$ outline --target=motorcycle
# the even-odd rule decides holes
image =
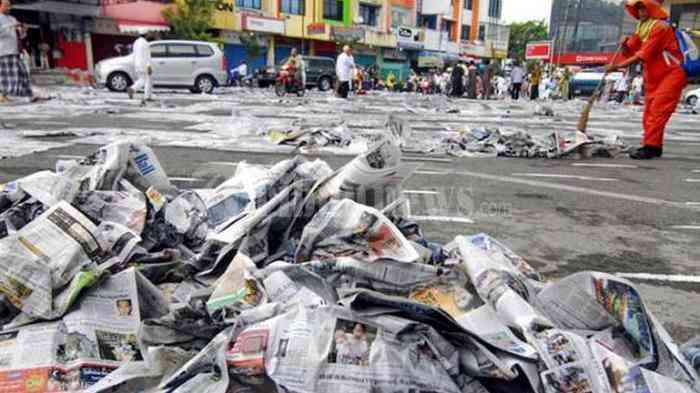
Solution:
[[[284,65],[281,69],[276,79],[275,92],[277,96],[282,97],[287,94],[296,94],[299,98],[305,95],[305,88],[300,80],[295,77],[296,69],[290,65]]]

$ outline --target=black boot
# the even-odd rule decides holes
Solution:
[[[647,146],[643,146],[634,152],[630,154],[630,158],[638,160],[648,160],[661,157],[663,153],[663,149],[660,147]]]

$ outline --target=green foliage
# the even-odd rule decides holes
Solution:
[[[168,7],[163,12],[164,17],[171,27],[170,38],[215,42],[222,43],[216,38],[211,34],[210,30],[215,10],[216,2],[209,0],[175,0],[174,7]]]
[[[258,37],[252,33],[240,33],[240,39],[241,43],[244,47],[248,58],[252,60],[262,55],[263,53],[263,49],[259,42]]]
[[[529,42],[547,40],[549,35],[547,26],[543,20],[538,21],[529,21],[521,23],[512,23],[510,26],[510,37],[509,58],[515,59],[522,62],[525,58],[526,47]]]

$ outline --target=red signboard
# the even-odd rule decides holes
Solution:
[[[415,0],[391,0],[391,4],[395,6],[399,6],[407,8],[412,9],[415,7]]]
[[[307,26],[307,34],[312,35],[325,34],[326,30],[326,24],[322,22],[320,23],[312,23],[308,25]]]
[[[551,58],[552,41],[543,41],[539,42],[528,43],[526,47],[526,60],[535,59],[542,59],[547,60]]]
[[[554,63],[568,65],[580,65],[607,64],[611,62],[615,54],[613,53],[574,53],[555,54],[552,61]]]

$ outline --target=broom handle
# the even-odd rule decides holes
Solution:
[[[611,72],[612,71],[606,71],[603,76],[601,80],[596,88],[592,97],[592,100],[595,100],[594,96],[595,97],[599,96],[603,87],[605,84],[605,80],[607,77]],[[624,45],[624,43],[620,43],[617,49],[613,58],[609,64],[609,66],[614,65],[617,59],[617,58],[621,52]]]

